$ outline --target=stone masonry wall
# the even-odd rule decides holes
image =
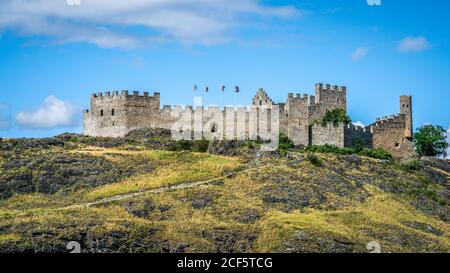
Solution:
[[[287,129],[287,134],[289,138],[293,141],[295,145],[299,145],[308,146],[309,142],[309,131],[308,110],[308,95],[303,95],[303,97],[299,94],[295,94],[289,93],[285,108],[286,119]]]
[[[332,145],[339,147],[345,147],[344,136],[344,130],[345,124],[339,124],[338,126],[334,126],[331,122],[325,126],[318,124],[311,126],[311,145],[323,145],[327,144]]]
[[[370,129],[356,126],[351,125],[353,124],[349,124],[345,126],[344,131],[344,143],[345,147],[350,147],[354,145],[354,143],[357,139],[361,140],[364,146],[369,148],[373,146],[373,134],[372,134]]]
[[[406,120],[406,116],[403,114],[400,114],[378,119],[378,121],[371,125],[373,132],[373,148],[380,148],[389,152],[395,157],[400,158],[404,157],[405,158],[413,157],[415,155],[413,143],[408,139],[409,132],[405,125]]]
[[[131,94],[127,91],[98,93],[91,96],[90,109],[85,111],[83,120],[84,134],[91,136],[122,137],[132,130],[148,127],[170,129],[181,138],[191,138],[200,139],[204,137],[210,138],[241,139],[268,139],[279,132],[287,134],[295,144],[304,146],[329,144],[341,147],[352,146],[355,139],[362,139],[364,146],[384,149],[397,157],[408,157],[414,155],[414,148],[411,141],[412,121],[411,96],[402,96],[400,100],[401,108],[401,114],[380,119],[364,129],[341,125],[337,126],[327,125],[328,126],[313,125],[321,121],[326,112],[338,108],[346,110],[346,87],[316,84],[315,89],[315,96],[304,95],[289,93],[286,103],[275,104],[261,87],[251,101],[253,106],[250,110],[243,107],[233,108],[227,107],[223,109],[214,106],[206,108],[199,107],[166,106],[160,107],[160,94],[156,93],[151,97],[146,91],[142,95],[135,91]],[[272,123],[271,112],[279,117],[279,128],[271,133]],[[199,122],[193,120],[200,117]],[[232,125],[227,127],[227,122]],[[268,117],[263,113],[269,113]],[[276,113],[272,111],[278,109]]]
[[[325,85],[321,84],[316,84],[315,89],[315,94],[314,101],[311,101],[310,105],[308,109],[308,115],[309,123],[312,124],[320,120],[325,116],[326,112],[334,109],[339,108],[346,110],[347,109],[346,102],[346,87],[344,86],[341,87],[337,86],[332,86],[328,84]]]
[[[85,135],[94,136],[102,136],[119,137],[124,136],[127,132],[127,114],[125,110],[126,101],[124,96],[117,91],[112,92],[100,93],[91,95],[90,104],[90,109],[85,111],[84,114],[83,127]]]

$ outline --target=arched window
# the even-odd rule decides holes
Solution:
[[[102,110],[104,109],[100,110],[100,116],[104,116],[104,110]]]
[[[262,106],[262,101],[261,99],[259,105]]]
[[[115,114],[115,110],[113,108],[111,111],[111,115],[114,116]]]

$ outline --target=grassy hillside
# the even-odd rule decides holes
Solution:
[[[285,155],[275,153],[249,156],[222,156],[170,148],[172,144],[162,141],[147,143],[132,140],[103,140],[65,136],[60,138],[43,140],[3,140],[0,144],[0,252],[66,252],[67,241],[81,242],[82,251],[92,252],[368,252],[366,245],[372,241],[378,241],[383,252],[450,252],[450,163],[444,160],[426,159],[405,163],[367,158],[363,156],[292,152]],[[94,204],[90,202],[118,196],[124,197]],[[128,193],[138,193],[135,197],[127,198]],[[209,181],[203,184],[190,184],[198,181]],[[177,185],[190,186],[178,190]]]

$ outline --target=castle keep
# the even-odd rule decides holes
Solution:
[[[84,111],[84,134],[90,136],[115,137],[122,137],[132,130],[143,128],[159,128],[170,129],[174,133],[189,139],[193,136],[196,139],[206,138],[230,139],[270,139],[276,134],[283,133],[293,140],[295,145],[303,146],[328,144],[344,147],[351,146],[357,139],[362,141],[366,147],[382,148],[396,157],[411,157],[414,153],[412,138],[412,101],[410,96],[400,96],[400,114],[378,118],[374,123],[364,128],[348,124],[340,124],[336,126],[332,124],[322,125],[321,120],[327,112],[337,108],[347,110],[346,97],[346,86],[333,86],[320,84],[315,84],[315,95],[289,93],[285,103],[274,103],[263,89],[258,90],[252,101],[252,107],[226,107],[222,109],[218,107],[188,106],[160,106],[160,93],[155,93],[151,97],[147,91],[142,94],[138,92],[119,91],[92,94],[90,102],[90,109]],[[275,121],[279,122],[273,127]]]

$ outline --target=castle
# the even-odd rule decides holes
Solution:
[[[90,136],[113,137],[122,137],[132,130],[148,127],[170,129],[174,132],[190,135],[196,134],[197,139],[209,134],[221,135],[225,139],[268,139],[271,132],[284,133],[298,146],[320,145],[329,144],[341,147],[349,147],[358,139],[367,147],[381,148],[400,158],[406,158],[414,156],[414,148],[412,142],[413,133],[412,116],[412,101],[411,96],[400,96],[400,114],[378,118],[374,123],[364,128],[348,124],[334,125],[330,123],[324,126],[320,122],[327,112],[337,108],[347,110],[346,95],[346,86],[334,86],[317,83],[315,87],[315,95],[304,95],[289,93],[285,103],[274,103],[263,89],[258,90],[252,101],[252,107],[226,107],[222,109],[213,105],[207,108],[200,106],[195,107],[167,106],[160,107],[160,93],[156,92],[151,97],[147,91],[142,95],[138,92],[119,91],[92,94],[90,102],[90,109],[84,111],[84,134]],[[194,124],[193,119],[185,119],[186,116],[191,117],[200,117],[200,126]],[[269,113],[268,118],[263,118],[261,110]],[[274,116],[278,122],[275,130],[273,124]],[[235,121],[230,123],[226,121]]]

